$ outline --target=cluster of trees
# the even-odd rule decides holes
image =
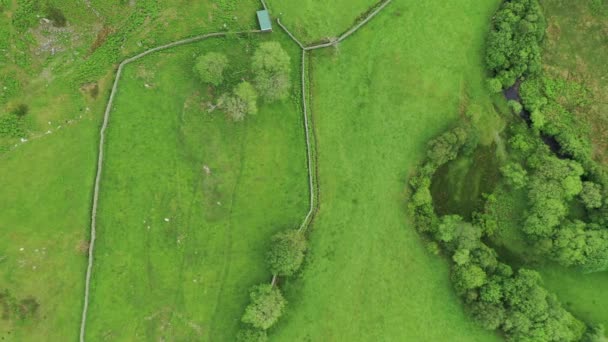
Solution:
[[[237,340],[241,342],[262,342],[267,340],[267,335],[266,331],[276,323],[283,313],[286,303],[284,298],[281,293],[280,289],[273,284],[261,284],[253,288],[250,293],[250,303],[247,307],[241,320],[245,325],[241,330],[237,336]],[[307,242],[303,234],[299,231],[291,229],[275,234],[271,240],[271,246],[266,257],[268,266],[274,277],[281,276],[291,276],[299,270],[303,262],[307,246]]]
[[[541,52],[540,43],[545,35],[546,22],[537,0],[513,0],[503,2],[493,19],[492,28],[487,39],[486,62],[489,69],[495,77],[489,80],[489,87],[496,92],[511,86],[522,76],[535,75],[541,71]]]
[[[243,121],[246,116],[256,114],[258,97],[269,103],[284,99],[288,96],[290,87],[290,58],[278,42],[264,42],[257,48],[252,59],[253,84],[244,79],[231,90],[220,96],[216,106],[222,109],[232,121]],[[229,60],[223,53],[211,52],[197,58],[195,63],[194,70],[202,82],[217,87],[223,86],[226,72],[229,66]]]
[[[608,232],[605,221],[606,215],[604,193],[604,184],[584,179],[591,174],[578,161],[566,158],[560,158],[553,153],[549,149],[533,131],[519,129],[509,140],[512,160],[502,170],[507,183],[515,189],[525,188],[528,200],[528,208],[522,230],[535,245],[536,251],[549,256],[562,265],[578,267],[586,272],[602,271],[608,269]],[[580,219],[570,219],[570,209],[575,201],[579,201],[587,212],[587,222]],[[523,159],[523,166],[515,160]],[[483,213],[487,217],[493,213]]]
[[[434,208],[430,188],[432,176],[440,166],[456,158],[460,152],[466,149],[471,129],[464,127],[458,127],[441,135],[429,143],[426,160],[418,169],[416,174],[410,181],[412,194],[409,206],[414,218],[417,230],[432,241],[429,245],[434,252],[442,251],[452,258],[452,274],[451,279],[456,291],[465,303],[469,312],[480,325],[487,329],[502,331],[509,341],[578,341],[582,340],[597,341],[603,334],[603,329],[587,326],[563,308],[559,301],[543,287],[540,276],[537,272],[526,269],[513,270],[510,266],[500,262],[495,251],[483,242],[484,237],[492,234],[494,228],[477,220],[473,223],[467,222],[457,215],[438,216]],[[528,177],[532,178],[521,165],[510,163],[503,168],[502,173],[507,175],[514,187],[522,187]],[[565,192],[564,196],[579,192],[579,185],[577,181],[566,180],[560,192]],[[513,140],[515,144],[531,150],[528,139],[521,137]],[[565,179],[579,171],[575,170],[560,178]],[[570,171],[571,165],[556,165],[562,168],[567,167]],[[554,179],[555,175],[551,174],[549,178]]]

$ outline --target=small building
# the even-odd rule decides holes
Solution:
[[[260,30],[264,32],[268,32],[272,31],[272,26],[269,13],[267,10],[259,10],[261,11],[257,11],[257,17],[259,22]]]

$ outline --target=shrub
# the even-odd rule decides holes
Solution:
[[[228,65],[228,61],[227,57],[223,54],[214,52],[210,52],[197,58],[195,63],[194,70],[202,82],[211,84],[215,86],[220,85],[223,81],[223,74],[225,69]]]
[[[229,117],[234,121],[243,121],[247,115],[252,115],[257,113],[257,93],[251,84],[245,81],[244,81],[235,88],[232,95],[224,95],[220,100],[221,106]]]
[[[245,328],[240,330],[236,338],[237,342],[266,342],[268,339],[266,332],[264,330],[248,328]]]
[[[272,239],[272,244],[267,256],[267,261],[270,267],[271,272],[275,275],[288,276],[293,275],[300,267],[304,258],[305,252],[307,248],[306,240],[303,234],[296,230],[291,229],[277,234]]]
[[[502,82],[497,78],[492,78],[487,80],[487,86],[489,91],[493,93],[498,93],[502,91]]]
[[[521,104],[517,101],[513,100],[509,100],[508,103],[508,105],[513,113],[514,114],[518,115],[522,112],[523,108]]]
[[[508,183],[516,189],[521,189],[526,185],[527,181],[527,171],[518,163],[509,163],[501,168],[500,170],[503,175],[507,180]]]
[[[17,116],[13,114],[6,115],[0,116],[0,137],[4,137],[17,138],[25,136],[25,131],[23,123],[21,119]]]
[[[596,209],[601,207],[603,201],[602,197],[601,186],[592,182],[583,182],[583,186],[582,191],[580,194],[581,199],[587,209]]]
[[[284,99],[288,96],[290,87],[290,81],[289,77],[290,69],[290,58],[278,42],[265,42],[260,44],[252,59],[252,67],[255,77],[255,84],[262,97],[268,102],[272,102]]]
[[[253,288],[250,294],[251,303],[248,305],[242,318],[242,322],[249,324],[258,329],[266,330],[276,323],[282,314],[285,306],[286,302],[279,290],[271,285],[267,284],[262,284]]]

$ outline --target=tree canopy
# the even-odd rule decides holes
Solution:
[[[224,95],[220,101],[221,102],[221,106],[229,117],[234,121],[243,121],[247,115],[252,115],[257,114],[257,93],[254,87],[249,82],[244,81],[235,87],[232,95]]]
[[[257,48],[252,59],[252,67],[255,77],[255,84],[262,98],[268,102],[272,102],[284,99],[288,96],[290,88],[290,58],[278,42],[264,42]]]
[[[251,303],[248,305],[242,318],[242,322],[250,324],[255,328],[265,330],[269,328],[278,321],[283,312],[286,302],[280,291],[276,288],[269,284],[262,284],[253,288],[250,294]]]
[[[228,61],[227,57],[223,54],[215,52],[211,52],[198,57],[195,64],[194,68],[194,72],[198,75],[202,82],[211,84],[215,86],[220,85],[223,81],[223,74],[225,69],[228,65]]]
[[[296,272],[301,266],[307,246],[306,238],[297,230],[291,229],[274,235],[271,241],[271,247],[267,255],[267,261],[273,274],[284,276],[289,276]]]

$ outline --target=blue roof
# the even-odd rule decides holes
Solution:
[[[257,11],[257,15],[261,31],[268,31],[272,30],[271,20],[270,19],[269,12],[266,10],[259,10],[261,11]]]

